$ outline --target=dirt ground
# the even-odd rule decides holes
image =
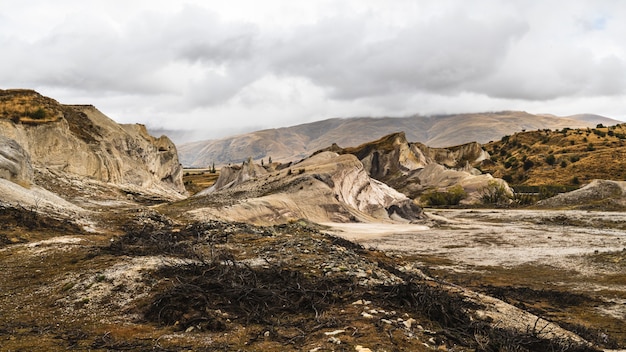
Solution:
[[[427,211],[433,222],[430,226],[404,224],[381,224],[374,227],[360,224],[328,224],[336,234],[366,246],[429,266],[432,276],[501,298],[508,302],[566,326],[570,323],[579,323],[598,330],[623,344],[626,340],[626,212],[557,211],[547,210],[445,210]],[[572,297],[579,297],[574,303]]]

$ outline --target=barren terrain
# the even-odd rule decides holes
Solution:
[[[374,227],[361,224],[329,224],[335,233],[368,247],[378,249],[405,259],[410,258],[430,268],[430,273],[444,280],[496,296],[564,325],[574,322],[597,328],[623,343],[626,337],[626,274],[626,212],[612,212],[524,210],[491,210],[433,210],[427,213],[434,222],[428,227],[399,224],[381,224]],[[578,297],[579,304],[573,304],[573,297]]]

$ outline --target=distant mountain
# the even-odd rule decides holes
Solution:
[[[325,148],[335,143],[343,147],[356,146],[395,132],[404,132],[410,142],[420,142],[433,147],[447,147],[472,142],[486,143],[523,130],[534,130],[594,127],[598,124],[611,125],[621,122],[597,115],[576,115],[568,118],[544,115],[535,115],[518,111],[504,111],[500,112],[432,116],[417,115],[404,118],[383,117],[379,118],[336,118],[289,127],[263,130],[216,140],[209,140],[179,145],[178,149],[181,161],[186,167],[205,167],[212,164],[221,165],[232,163],[241,163],[250,157],[254,160],[268,159],[270,157],[275,161],[292,161],[301,159],[320,149]]]

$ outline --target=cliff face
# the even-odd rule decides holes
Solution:
[[[132,186],[163,193],[184,194],[185,190],[182,181],[182,168],[179,162],[174,144],[166,137],[155,138],[149,135],[143,125],[119,125],[92,106],[76,106],[62,105],[52,99],[44,97],[33,91],[23,90],[0,91],[0,112],[4,112],[0,120],[0,134],[20,145],[30,157],[33,167],[60,171],[114,184]]]
[[[214,186],[196,195],[195,202],[200,205],[193,213],[203,217],[208,216],[220,217],[228,220],[247,221],[262,224],[284,222],[299,218],[306,218],[316,222],[393,221],[409,222],[423,217],[422,209],[405,196],[387,185],[370,177],[360,161],[353,155],[341,155],[331,152],[323,152],[281,170],[266,169],[249,161],[242,166],[228,167],[223,168],[219,179]],[[215,202],[220,199],[230,201],[224,204],[213,204],[204,208],[201,204]]]
[[[16,183],[30,183],[33,178],[33,172],[30,157],[20,144],[13,140],[0,135],[0,177]]]

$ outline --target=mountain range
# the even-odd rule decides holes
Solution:
[[[430,116],[415,115],[403,118],[381,117],[336,118],[288,127],[264,130],[213,140],[207,140],[177,145],[181,162],[186,167],[206,167],[212,165],[226,165],[232,163],[241,163],[249,158],[257,161],[270,158],[274,161],[288,162],[301,159],[320,149],[326,148],[335,143],[343,147],[356,146],[396,132],[404,132],[408,141],[422,143],[432,147],[447,147],[472,142],[485,143],[499,139],[503,136],[526,130],[533,130],[594,127],[598,124],[613,125],[620,121],[597,115],[585,114],[562,117],[551,115],[536,115],[521,111],[503,111],[499,112]]]

